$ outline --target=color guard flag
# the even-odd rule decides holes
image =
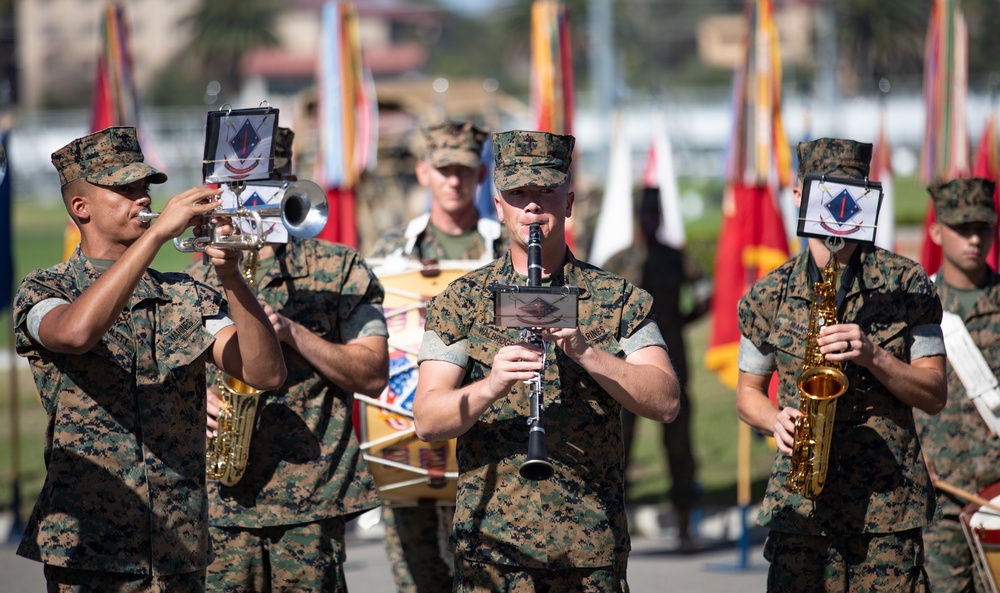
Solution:
[[[791,181],[791,152],[782,123],[780,105],[781,72],[776,30],[773,20],[771,0],[759,0],[747,5],[746,57],[734,73],[732,97],[733,126],[727,161],[727,185],[723,200],[723,218],[716,254],[714,292],[711,309],[713,321],[705,364],[726,385],[735,388],[738,376],[737,355],[741,335],[738,328],[737,307],[740,299],[754,282],[784,262],[788,256],[788,243],[776,198],[781,188]]]
[[[934,0],[926,39],[924,73],[924,96],[926,108],[926,121],[920,161],[920,180],[927,186],[950,181],[968,174],[969,144],[966,117],[968,36],[964,16],[957,0]],[[930,274],[936,272],[942,261],[941,249],[930,240],[929,229],[935,218],[932,204],[928,195],[921,263]]]

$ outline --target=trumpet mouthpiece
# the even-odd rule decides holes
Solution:
[[[144,210],[138,213],[137,217],[140,221],[144,223],[148,223],[159,216],[159,213],[155,213],[148,210]]]

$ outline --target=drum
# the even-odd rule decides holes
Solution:
[[[386,389],[377,399],[355,394],[356,426],[362,452],[375,481],[383,504],[410,506],[432,504],[445,506],[454,505],[457,488],[458,469],[455,454],[455,440],[426,443],[416,438],[412,410],[417,382],[417,357],[424,332],[425,302],[440,292],[452,281],[479,266],[484,262],[459,260],[437,262],[429,267],[411,260],[369,259],[374,271],[385,290],[384,309],[389,335],[388,341],[390,361],[389,381]]]
[[[990,508],[984,508],[979,503],[971,502],[964,507],[960,517],[961,524],[971,547],[977,572],[989,592],[998,593],[998,582],[1000,582],[1000,513]],[[1000,506],[1000,481],[979,492],[979,497],[989,501],[992,505]]]

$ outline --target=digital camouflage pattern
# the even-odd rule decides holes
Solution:
[[[934,417],[915,409],[915,416],[924,453],[930,458],[939,477],[944,481],[968,492],[977,493],[1000,480],[1000,440],[993,436],[961,382],[949,364],[948,369],[948,398],[944,409]],[[937,492],[937,502],[942,512],[943,518],[924,529],[928,553],[927,568],[936,592],[967,591],[971,585],[974,572],[970,547],[959,524],[959,514],[966,502],[942,491]],[[1000,342],[998,332],[1000,325],[1000,276],[992,272],[988,284],[973,309],[964,318],[967,329],[995,375],[1000,377]],[[946,311],[959,311],[958,298],[938,275],[937,292]]]
[[[471,561],[553,570],[565,568],[614,566],[626,560],[630,547],[624,503],[624,458],[620,420],[621,405],[557,347],[548,348],[543,384],[548,455],[556,473],[552,479],[535,483],[524,479],[517,472],[525,460],[527,443],[528,385],[516,384],[509,395],[494,404],[469,431],[457,438],[457,455],[460,474],[451,545],[456,555]],[[493,324],[493,294],[487,287],[493,284],[521,285],[509,255],[462,277],[429,302],[425,329],[438,335],[447,346],[468,338],[469,365],[462,384],[473,383],[487,376],[499,348],[521,341],[518,328],[501,328]],[[618,340],[630,336],[651,313],[652,297],[621,278],[575,259],[570,253],[561,271],[552,276],[552,284],[580,287],[579,326],[591,345],[616,356],[624,356]]]
[[[172,574],[202,570],[209,563],[208,514],[205,486],[205,400],[205,369],[214,337],[203,328],[203,318],[216,315],[227,305],[219,293],[183,274],[147,271],[114,324],[94,348],[82,355],[53,353],[32,340],[26,328],[27,314],[34,304],[53,297],[74,302],[99,276],[78,249],[69,260],[46,270],[35,270],[20,283],[14,306],[16,350],[30,362],[36,387],[48,417],[45,446],[46,478],[18,549],[20,555],[52,565],[80,569],[145,574]]]
[[[520,567],[464,561],[460,561],[456,568],[455,593],[484,593],[488,592],[519,593],[534,593],[538,591],[549,593],[628,593],[629,589],[626,579],[626,568],[623,562],[620,566],[596,568],[571,568],[554,571],[545,569],[524,569]]]
[[[494,169],[494,182],[498,190],[505,191],[520,187],[559,187],[566,181],[569,175],[575,139],[570,135],[560,135],[544,132],[516,130],[492,134],[492,141],[495,164]]]
[[[933,202],[936,218],[940,222],[947,225],[959,225],[970,222],[982,222],[994,225],[997,221],[997,214],[993,200],[995,183],[989,180],[981,178],[959,178],[949,182],[927,187]]]
[[[251,444],[247,471],[238,484],[228,487],[209,479],[211,525],[255,528],[295,524],[342,516],[348,518],[379,504],[373,480],[362,458],[353,423],[353,394],[331,383],[294,349],[282,345],[288,375],[283,389],[264,393],[258,406],[257,425]],[[366,335],[387,335],[381,304],[385,294],[382,287],[356,249],[339,244],[289,237],[289,244],[276,246],[276,255],[266,270],[261,267],[258,283],[258,298],[329,342],[344,343],[342,336],[377,318],[379,330]],[[213,267],[196,262],[189,265],[186,271],[214,286],[219,283]]]
[[[469,122],[448,121],[422,130],[422,136],[425,143],[424,150],[424,158],[434,167],[443,167],[451,165],[459,165],[475,169],[481,165],[483,148],[487,133]]]
[[[867,369],[848,362],[845,370],[851,386],[838,400],[832,436],[826,486],[814,502],[787,490],[790,456],[777,452],[758,523],[772,530],[796,534],[839,536],[866,533],[889,533],[922,527],[934,519],[934,493],[922,456],[911,407],[894,397]],[[839,309],[840,323],[857,323],[867,338],[901,360],[909,361],[908,342],[913,327],[940,323],[942,311],[934,288],[921,267],[912,261],[877,247],[861,245],[859,270]],[[759,348],[773,347],[779,376],[778,407],[801,407],[795,383],[803,362],[813,288],[809,273],[810,253],[805,251],[759,280],[739,303],[738,320],[741,333]]]
[[[346,521],[344,517],[293,525],[246,529],[231,527],[218,527],[211,530],[212,542],[217,555],[207,578],[206,590],[213,593],[280,592],[307,592],[344,593],[348,590],[344,570]]]
[[[767,591],[779,593],[832,593],[889,591],[896,592],[925,593],[929,592],[927,575],[922,564],[926,544],[922,542],[919,528],[885,534],[866,534],[833,538],[770,532],[764,544],[764,556],[771,564],[768,576]]]
[[[798,165],[798,175],[801,180],[807,173],[822,174],[859,179],[865,179],[869,176],[870,162],[873,148],[872,144],[864,143],[843,139],[822,138],[813,141],[801,142],[797,145]]]
[[[152,183],[163,183],[168,179],[165,174],[144,163],[144,159],[134,127],[110,127],[75,140],[51,154],[51,161],[59,174],[62,185],[81,178],[98,185],[120,186],[147,178]]]

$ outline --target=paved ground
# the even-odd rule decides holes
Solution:
[[[700,523],[697,554],[682,554],[677,552],[669,517],[659,516],[649,535],[634,535],[629,565],[629,583],[633,593],[658,593],[667,589],[689,593],[751,592],[765,590],[767,565],[760,554],[764,532],[752,525],[754,510],[747,512],[750,529],[741,530],[739,508],[706,510]],[[367,533],[355,528],[348,536],[347,578],[350,590],[355,593],[391,593],[395,591],[378,528]],[[45,587],[41,565],[15,556],[16,545],[5,536],[0,543],[0,593],[44,593]],[[0,517],[0,534],[7,534],[9,527]]]

